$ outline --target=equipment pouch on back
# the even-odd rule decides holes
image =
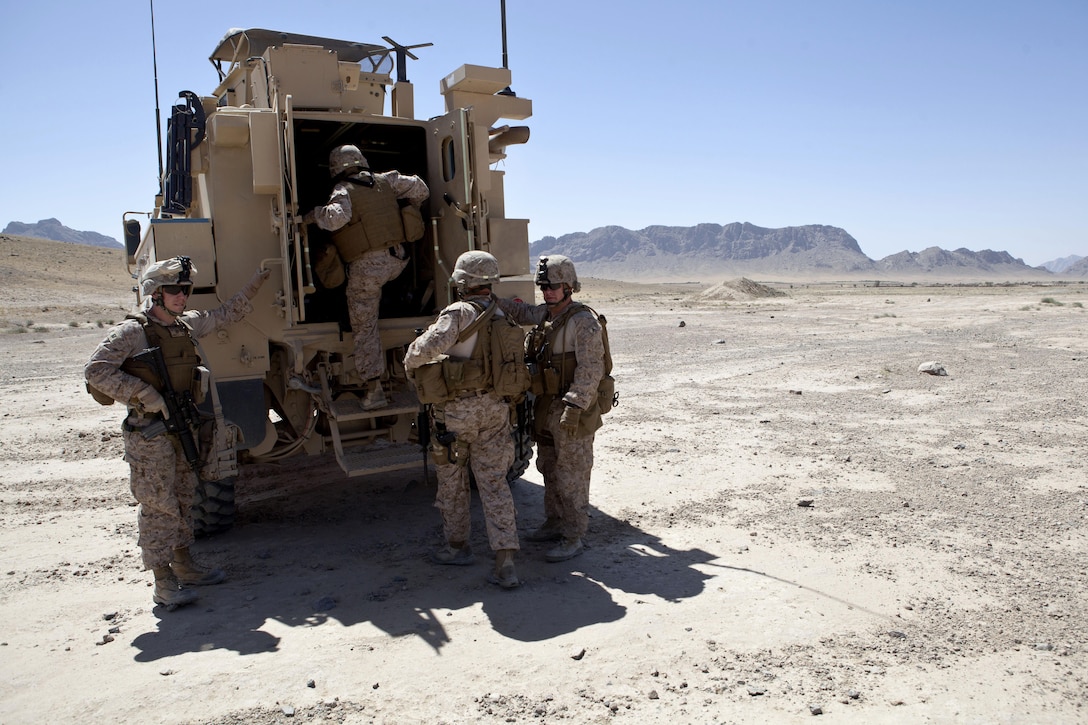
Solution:
[[[411,204],[407,204],[400,209],[404,232],[406,241],[412,242],[421,239],[425,233],[425,225],[420,210]]]

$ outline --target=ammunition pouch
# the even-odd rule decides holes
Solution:
[[[606,375],[602,377],[598,387],[596,406],[601,415],[609,413],[618,402],[615,389],[615,379],[610,375]]]
[[[450,397],[443,368],[443,361],[439,360],[422,366],[414,370],[411,378],[416,390],[417,398],[421,404],[434,404],[448,401]]]

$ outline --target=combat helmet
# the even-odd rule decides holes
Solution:
[[[488,287],[498,282],[500,278],[499,265],[498,260],[491,254],[483,251],[473,250],[461,254],[456,261],[454,270],[451,276],[451,283],[455,285],[460,292],[477,287]]]
[[[144,297],[151,297],[161,287],[165,285],[186,285],[191,287],[193,282],[190,276],[198,271],[192,264],[190,258],[186,256],[178,256],[151,264],[140,276],[140,284],[141,292]]]
[[[336,147],[329,154],[329,166],[330,176],[334,178],[342,175],[349,174],[354,170],[360,170],[369,169],[368,161],[356,145],[347,144]]]
[[[573,261],[564,255],[549,255],[540,257],[535,281],[537,285],[564,284],[570,287],[573,292],[580,292],[580,286]]]

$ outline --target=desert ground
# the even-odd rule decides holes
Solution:
[[[202,590],[199,603],[168,613],[152,605],[149,574],[141,570],[117,407],[99,407],[84,390],[81,367],[109,326],[123,317],[132,300],[120,252],[0,237],[0,722],[259,723],[1088,723],[1088,286],[777,281],[646,284],[585,280],[582,297],[607,317],[620,402],[597,435],[588,551],[567,563],[545,563],[545,545],[524,542],[517,561],[523,587],[507,592],[487,583],[488,556],[465,568],[438,568],[425,558],[441,534],[432,481],[421,470],[350,480],[325,459],[294,460],[289,490],[270,490],[260,475],[242,475],[237,526],[196,544],[195,555],[230,572],[227,583]],[[533,466],[512,487],[523,533],[542,520],[542,480]],[[487,551],[478,505],[473,547]],[[944,376],[918,372],[929,361],[941,365]]]

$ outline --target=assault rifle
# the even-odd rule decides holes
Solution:
[[[194,471],[198,470],[200,459],[198,446],[193,434],[193,428],[199,425],[197,410],[190,391],[174,391],[161,347],[149,347],[133,356],[133,360],[149,367],[163,383],[162,395],[164,399],[169,417],[164,420],[159,420],[142,430],[142,434],[147,440],[163,433],[176,435],[180,443],[187,462]]]

